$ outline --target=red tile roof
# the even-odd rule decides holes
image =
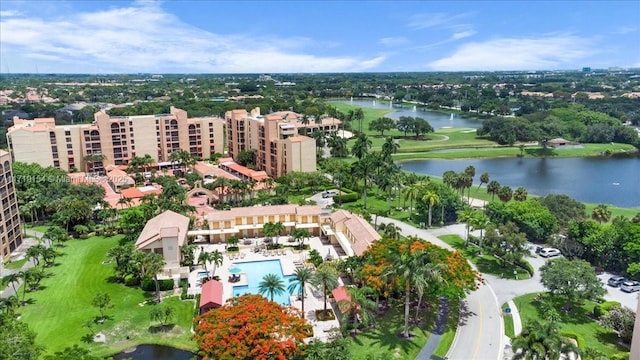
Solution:
[[[223,285],[221,282],[214,280],[210,280],[202,285],[202,289],[199,307],[201,314],[213,308],[219,307],[223,305]]]

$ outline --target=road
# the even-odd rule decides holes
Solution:
[[[504,332],[500,306],[490,283],[479,287],[476,291],[470,293],[463,302],[461,310],[460,323],[456,333],[455,338],[447,357],[451,359],[478,360],[494,360],[503,358],[504,344]],[[452,250],[454,249],[436,236],[447,234],[465,234],[465,224],[457,224],[434,230],[420,229],[396,220],[384,217],[378,217],[379,223],[393,223],[401,229],[401,233],[405,236],[414,235],[447,249]]]

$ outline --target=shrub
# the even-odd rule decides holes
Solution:
[[[320,321],[334,320],[335,318],[335,316],[332,310],[328,309],[327,308],[327,312],[323,312],[325,311],[322,309],[315,311],[316,315],[316,318]]]
[[[166,279],[162,280],[158,280],[160,291],[165,291],[172,290],[174,287],[174,283],[173,279]],[[142,290],[152,292],[156,290],[155,288],[155,284],[152,278],[145,278],[143,281],[142,286]]]
[[[584,348],[586,344],[582,336],[579,335],[575,333],[567,331],[561,331],[560,330],[559,335],[563,337],[572,339],[576,341],[579,348]]]
[[[348,203],[357,201],[359,198],[359,194],[353,191],[347,189],[343,189],[343,192],[347,193],[345,194],[341,194],[334,196],[334,203]]]
[[[606,301],[601,304],[598,304],[594,306],[593,313],[594,318],[599,319],[603,316],[607,314],[612,308],[616,307],[621,306],[621,303],[616,301]]]
[[[532,265],[527,261],[524,259],[518,259],[515,263],[518,267],[522,268],[526,271],[527,271],[530,277],[532,277],[534,273],[534,269]]]

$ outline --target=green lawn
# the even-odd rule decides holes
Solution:
[[[595,303],[591,301],[584,301],[582,305],[577,305],[568,313],[561,308],[565,301],[554,301],[554,304],[561,318],[558,323],[560,331],[576,334],[578,338],[578,343],[581,348],[593,348],[612,357],[627,354],[629,350],[617,343],[617,334],[599,325],[591,316]],[[533,293],[518,297],[513,300],[517,307],[524,327],[530,322],[536,320],[542,322],[542,312],[540,308],[540,303],[534,300],[538,293]]]
[[[506,267],[503,267],[500,261],[496,257],[487,254],[479,255],[477,253],[477,248],[474,246],[465,247],[465,241],[459,235],[443,235],[438,238],[442,240],[456,249],[460,250],[465,257],[477,266],[478,270],[482,273],[485,273],[510,279],[522,280],[530,277],[528,273],[522,268],[508,264]],[[513,274],[515,270],[516,275]]]
[[[404,339],[398,336],[404,329],[404,305],[401,301],[390,308],[384,316],[376,319],[376,324],[374,329],[361,333],[354,337],[348,337],[349,341],[349,347],[354,360],[364,360],[372,358],[397,359],[414,359],[429,338],[433,325],[437,311],[436,310],[430,311],[428,317],[423,326],[410,328],[410,332],[415,336],[411,340]],[[415,316],[415,308],[411,308],[411,317]]]
[[[449,306],[449,310],[446,328],[445,332],[442,336],[438,345],[434,351],[434,355],[444,358],[448,352],[454,340],[458,325],[460,312],[460,302],[450,302]]]
[[[4,266],[7,269],[13,269],[11,270],[21,269],[22,267],[28,260],[27,258],[23,258],[23,259],[15,261],[12,261],[8,263],[5,263]]]
[[[514,328],[513,315],[511,314],[507,314],[503,311],[510,306],[506,303],[502,305],[503,314],[502,315],[504,323],[505,331],[505,335],[511,338],[515,338],[515,332]]]
[[[29,230],[33,230],[38,232],[45,233],[49,227],[49,226],[44,225],[40,225],[32,226],[28,225],[25,227]]]
[[[152,326],[157,325],[149,320],[151,305],[139,306],[151,296],[137,288],[131,288],[109,281],[114,273],[113,264],[103,264],[107,250],[116,245],[120,237],[93,237],[86,240],[69,240],[61,250],[65,254],[57,260],[58,264],[47,271],[52,275],[42,281],[43,289],[32,293],[27,293],[27,298],[33,303],[19,309],[21,317],[37,334],[36,342],[45,346],[48,354],[75,344],[81,344],[90,331],[83,323],[94,320],[99,314],[98,310],[90,305],[95,293],[104,292],[110,294],[114,307],[106,311],[109,318],[104,324],[93,324],[93,330],[105,333],[108,341],[104,344],[81,345],[89,348],[95,355],[106,356],[138,344],[149,343],[164,344],[195,351],[196,345],[191,339],[190,329],[192,322],[194,305],[193,301],[181,301],[177,298],[165,299],[162,304],[174,307],[176,313],[173,319],[175,326],[161,335],[151,333]]]

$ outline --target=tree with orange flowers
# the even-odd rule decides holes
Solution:
[[[249,294],[230,299],[223,307],[212,310],[196,318],[194,339],[198,343],[201,355],[206,359],[288,359],[300,355],[302,351],[303,339],[310,336],[310,328],[306,321],[300,317],[299,311],[290,307],[284,307],[259,295]]]

